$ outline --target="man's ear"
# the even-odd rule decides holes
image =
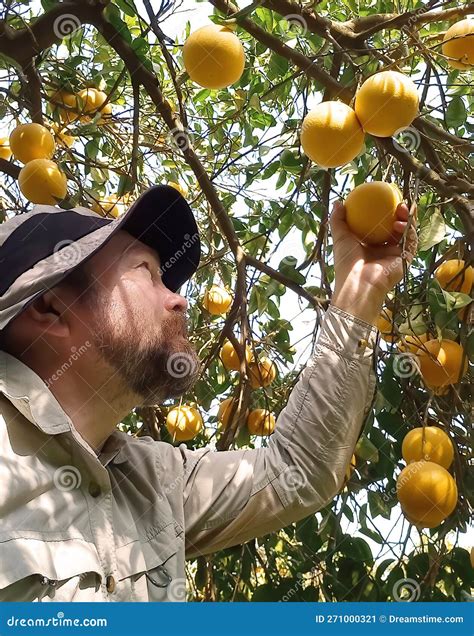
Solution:
[[[39,330],[45,335],[49,335],[59,337],[66,337],[70,335],[70,326],[67,319],[67,306],[54,291],[47,291],[27,307],[24,312],[26,321],[35,331]]]

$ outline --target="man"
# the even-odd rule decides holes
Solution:
[[[207,448],[196,450],[123,434],[115,427],[135,406],[152,404],[183,394],[195,382],[197,360],[186,334],[186,300],[176,292],[198,267],[200,248],[196,222],[184,198],[170,186],[157,186],[144,193],[123,217],[111,222],[82,207],[67,211],[43,205],[0,224],[0,325],[3,350],[0,354],[0,601],[135,601],[184,600],[184,559],[235,545],[276,530],[319,510],[337,494],[376,388],[373,361],[377,329],[373,326],[387,292],[403,277],[400,240],[405,232],[405,256],[410,262],[416,250],[416,231],[408,222],[407,205],[399,205],[391,245],[364,248],[347,229],[343,205],[336,204],[330,221],[334,241],[335,287],[332,303],[325,314],[314,356],[301,374],[266,448],[215,452]],[[173,373],[171,362],[179,355],[189,361],[189,375]]]

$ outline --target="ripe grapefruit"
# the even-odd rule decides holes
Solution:
[[[269,410],[259,408],[251,411],[248,416],[247,421],[247,426],[251,435],[260,436],[269,436],[274,430],[276,421],[274,416]]]
[[[99,201],[95,201],[91,208],[95,211],[103,216],[112,216],[116,218],[125,212],[127,207],[124,201],[123,201],[116,195],[112,194],[103,196]]]
[[[228,370],[234,370],[238,371],[240,368],[240,361],[236,351],[232,343],[228,339],[223,345],[220,351],[220,357],[224,366]],[[249,364],[253,358],[252,352],[249,346],[245,344],[245,358]]]
[[[458,495],[457,487],[453,478],[445,468],[431,461],[419,461],[411,463],[402,470],[397,480],[397,496],[406,517],[413,523],[421,527],[432,528],[437,526],[452,513],[456,506]]]
[[[14,129],[10,135],[10,147],[15,158],[25,164],[36,159],[49,159],[53,156],[55,149],[55,144],[54,139],[50,132],[43,126],[37,123],[20,124]]]
[[[66,197],[67,191],[67,180],[65,175],[61,171],[55,162],[48,159],[35,159],[28,162],[20,171],[18,180],[20,189],[25,198],[31,202],[37,204],[45,204],[54,205]]]
[[[12,154],[11,147],[10,149],[9,141],[8,137],[0,137],[0,158],[1,158],[5,160],[9,160],[11,158]]]
[[[227,289],[224,288],[217,285],[212,285],[210,289],[205,292],[203,299],[203,306],[211,315],[225,315],[231,306],[232,300],[232,296]]]
[[[366,79],[356,94],[355,101],[355,112],[364,130],[373,135],[381,137],[389,137],[401,128],[409,126],[418,114],[419,99],[416,87],[412,80],[402,73],[390,70],[377,73]]]
[[[434,389],[444,388],[459,381],[467,371],[468,365],[462,346],[456,342],[448,339],[444,339],[440,341],[436,339],[431,339],[424,344],[424,348],[419,350],[417,354],[420,362],[420,371],[426,385]]]
[[[446,33],[443,40],[442,53],[450,58],[447,63],[453,68],[461,70],[466,70],[474,67],[474,19],[470,18],[466,18],[453,24]]]
[[[168,185],[171,186],[177,190],[184,197],[186,197],[189,193],[188,188],[185,186],[175,182],[168,182]]]
[[[348,481],[351,477],[356,467],[356,458],[355,454],[353,454],[346,470],[345,477],[345,481]]]
[[[268,357],[262,356],[258,362],[251,362],[249,368],[249,377],[252,388],[267,387],[273,382],[276,376],[276,366]]]
[[[353,233],[363,242],[369,244],[383,244],[391,238],[393,231],[393,225],[397,218],[396,213],[396,208],[403,198],[402,194],[395,184],[379,181],[361,183],[348,194],[344,203],[346,211],[346,221]]]
[[[353,109],[341,102],[333,101],[327,101],[319,104],[307,114],[302,123],[300,137],[303,150],[308,157],[323,168],[331,168],[341,166],[355,158],[362,151],[365,135]]]
[[[450,259],[442,263],[435,271],[434,275],[442,288],[448,291],[452,291],[461,292],[469,295],[474,281],[474,269],[471,265],[467,266],[464,260],[456,259]]]
[[[203,421],[202,417],[197,409],[188,405],[172,408],[169,412],[166,419],[166,427],[171,436],[177,441],[185,441],[190,440],[197,436],[203,427]]]
[[[454,451],[453,444],[449,436],[440,428],[436,426],[426,426],[412,429],[404,438],[402,444],[402,455],[407,464],[414,461],[424,460],[433,462],[442,466],[448,470],[454,458]]]
[[[234,403],[237,410],[237,400],[233,397],[228,397],[221,402],[218,409],[218,419],[222,424],[225,430],[231,422],[230,419],[231,414]],[[249,412],[247,408],[246,417]],[[234,410],[234,415],[235,417],[236,410]]]
[[[397,347],[401,352],[405,352],[418,353],[419,349],[423,347],[423,344],[427,342],[429,336],[427,332],[418,335],[414,334],[402,335],[401,340],[397,343]]]
[[[79,107],[77,96],[66,91],[59,90],[51,96],[51,102],[54,109],[58,109],[59,115],[61,119],[64,123],[71,123],[78,119],[79,115],[78,111]]]
[[[243,47],[240,41],[229,27],[212,24],[200,28],[190,34],[183,47],[183,60],[185,68],[191,79],[202,87],[210,89],[217,89],[229,86],[237,82],[243,73],[245,62],[245,55]]]
[[[379,317],[376,321],[375,325],[380,332],[382,338],[387,342],[393,342],[397,340],[397,328],[393,320],[393,312],[387,308],[383,308]]]

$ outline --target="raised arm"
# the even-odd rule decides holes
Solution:
[[[235,545],[276,530],[315,512],[332,499],[342,486],[345,471],[372,400],[376,382],[374,367],[374,347],[377,331],[373,325],[378,317],[385,295],[403,276],[402,255],[410,263],[417,247],[416,230],[410,225],[407,229],[408,207],[402,203],[397,210],[398,216],[390,243],[381,247],[362,246],[346,227],[344,206],[336,205],[331,217],[336,278],[333,300],[324,318],[313,356],[301,375],[277,421],[276,428],[266,448],[247,450],[216,452],[207,449],[188,451],[183,444],[180,448],[184,465],[184,504],[187,556],[191,557]],[[406,229],[406,240],[403,247],[398,244]]]

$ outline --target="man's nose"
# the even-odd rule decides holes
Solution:
[[[177,293],[168,290],[168,292],[165,301],[165,308],[170,311],[179,311],[183,313],[187,311],[188,303],[185,297]]]

